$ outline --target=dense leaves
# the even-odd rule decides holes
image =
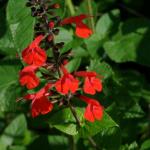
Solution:
[[[55,36],[55,42],[64,42],[64,47],[60,50],[64,57],[72,48],[71,58],[66,66],[69,72],[73,73],[84,68],[90,71],[94,71],[98,74],[103,84],[103,91],[91,97],[97,99],[104,107],[105,112],[102,120],[98,120],[93,123],[86,121],[84,117],[85,105],[78,98],[70,100],[75,106],[76,112],[78,117],[81,122],[81,127],[79,127],[72,113],[68,107],[63,107],[55,106],[53,111],[48,115],[32,119],[29,112],[28,102],[22,101],[18,103],[16,101],[26,90],[20,87],[18,83],[18,74],[23,65],[20,60],[21,52],[33,41],[35,20],[31,16],[31,12],[29,8],[25,6],[27,1],[25,0],[8,0],[8,2],[1,0],[0,3],[0,90],[0,150],[25,150],[40,149],[44,150],[55,149],[81,149],[93,149],[88,140],[89,136],[93,138],[99,148],[103,150],[134,150],[138,149],[145,150],[150,150],[150,122],[149,118],[150,108],[150,87],[149,82],[150,68],[150,47],[149,43],[150,35],[150,23],[148,14],[140,14],[146,12],[146,2],[141,0],[136,2],[132,1],[122,0],[122,4],[116,2],[116,0],[107,0],[101,1],[97,0],[93,0],[92,3],[94,26],[94,33],[87,39],[80,39],[74,35],[75,25],[59,27],[59,35]],[[56,15],[62,18],[72,15],[76,16],[82,13],[90,14],[89,7],[87,1],[73,1],[75,5],[71,8],[67,0],[64,1],[58,0],[53,1],[60,4],[61,8],[55,10]],[[91,27],[90,18],[87,18],[84,23]],[[48,56],[53,56],[51,49],[47,49]],[[36,76],[43,76],[38,71]],[[41,69],[43,74],[48,73]],[[33,91],[28,91],[29,94],[38,90]],[[41,85],[46,81],[42,80]],[[25,113],[20,115],[20,112]]]
[[[21,0],[16,3],[16,1],[14,0],[12,0],[8,2],[6,16],[6,23],[2,25],[7,27],[3,27],[4,29],[6,28],[5,35],[4,33],[3,38],[0,39],[0,49],[2,53],[6,53],[12,55],[12,54],[14,55],[18,52],[22,51],[31,41],[33,38],[33,30],[34,20],[30,15],[30,9],[29,9],[26,7],[25,6],[26,1],[25,0]],[[28,38],[23,38],[21,37],[26,37]]]

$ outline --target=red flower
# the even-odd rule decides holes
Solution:
[[[48,100],[48,96],[52,95],[51,94],[50,91],[48,94],[48,90],[52,87],[52,84],[47,84],[46,86],[41,89],[41,90],[34,94],[29,94],[23,97],[27,100],[32,100],[31,108],[32,116],[33,117],[35,117],[41,114],[43,115],[49,113],[53,108],[53,104]]]
[[[38,67],[36,66],[28,66],[26,67],[21,71],[20,72],[19,80],[21,85],[24,86],[25,86],[29,89],[32,89],[38,86],[40,81],[38,77],[36,76],[35,71]]]
[[[94,122],[96,120],[101,120],[103,115],[103,108],[97,100],[90,98],[89,98],[85,96],[79,96],[79,98],[87,103],[88,105],[85,110],[84,115],[85,119],[91,122]]]
[[[81,14],[81,15],[68,18],[64,19],[61,23],[62,25],[74,23],[76,24],[76,31],[75,32],[77,36],[83,38],[87,38],[92,34],[92,30],[85,24],[81,21],[87,18],[91,16],[89,16],[84,14]]]
[[[75,75],[78,76],[85,77],[84,85],[83,89],[85,93],[94,95],[96,92],[96,91],[100,92],[102,89],[102,84],[99,78],[96,78],[97,75],[96,72],[90,72],[82,71],[78,71],[80,72],[76,72]]]
[[[74,78],[74,76],[69,73],[68,72],[62,65],[61,68],[62,70],[64,75],[55,83],[56,90],[61,93],[64,94],[68,94],[69,92],[69,91],[73,93],[75,93],[77,91],[79,82],[78,80]]]
[[[46,53],[44,50],[39,47],[39,45],[42,39],[43,39],[43,35],[38,35],[40,36],[36,37],[34,41],[26,48],[22,51],[22,57],[25,62],[30,65],[42,66],[46,61],[47,58]]]

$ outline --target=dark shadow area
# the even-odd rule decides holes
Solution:
[[[138,62],[140,62],[148,66],[150,66],[150,27],[145,34],[144,34],[142,39],[138,46],[137,51],[137,58],[136,58]]]
[[[13,65],[11,66],[18,65],[20,64],[21,66],[21,63],[19,59],[14,59],[16,58],[12,59],[5,59],[2,61],[0,61],[0,66]]]
[[[3,37],[3,36],[5,33],[7,29],[6,15],[6,8],[7,0],[5,1],[0,1],[0,38]]]

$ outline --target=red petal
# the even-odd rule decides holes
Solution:
[[[78,37],[83,38],[87,38],[92,34],[92,30],[89,28],[88,27],[88,26],[83,23],[77,23],[76,26],[76,31],[75,32]]]
[[[79,16],[70,17],[65,19],[61,22],[62,25],[74,23],[78,23],[82,21],[82,20],[87,18],[91,16],[89,16],[84,14],[80,14]]]
[[[65,18],[61,23],[61,25],[69,24],[77,22],[76,21],[76,17],[68,17],[70,18]]]
[[[57,91],[61,93],[62,89],[61,83],[61,79],[59,80],[55,83],[55,87]]]
[[[36,75],[32,72],[26,73],[28,72],[24,72],[20,73],[20,80],[19,78],[20,83],[23,87],[25,84],[28,89],[32,89],[38,86],[40,81],[38,77],[36,77]]]
[[[63,94],[67,94],[69,92],[69,88],[67,84],[66,85],[66,81],[65,77],[63,77],[55,83],[55,87],[57,91]]]
[[[70,85],[71,87],[71,82],[69,78],[65,78],[64,84],[62,81],[62,93],[64,94],[68,94],[69,93]]]
[[[30,65],[34,65],[39,66],[43,65],[46,61],[47,56],[45,51],[39,47],[35,47],[32,49],[26,48],[28,49],[23,50],[22,55],[22,57],[24,61],[25,62]]]
[[[85,80],[83,89],[85,93],[89,94],[94,95],[96,92],[91,83],[88,77],[86,77]]]
[[[91,110],[92,110],[90,103],[86,108],[84,114],[85,119],[91,122],[95,122],[93,121],[95,120],[93,114]]]
[[[27,100],[33,100],[35,96],[35,94],[28,94],[23,97],[23,98]]]
[[[31,109],[32,113],[32,116],[35,117],[39,115],[39,114],[43,114],[43,115],[48,113],[52,110],[53,106],[53,105],[46,97],[42,97],[39,99],[34,100],[34,102],[32,104],[32,111]]]
[[[45,37],[43,35],[39,35],[39,37],[38,35],[30,45],[30,49],[31,48],[38,46],[43,39]]]
[[[46,52],[42,49],[39,47],[39,45],[44,36],[43,35],[39,35],[29,46],[22,51],[22,57],[25,62],[30,65],[33,65],[40,66],[44,64],[46,60],[47,56],[46,57]]]
[[[91,82],[93,86],[96,90],[100,92],[101,90],[102,92],[102,85],[100,79],[93,77],[91,78]]]
[[[70,91],[73,93],[75,93],[77,91],[79,82],[77,79],[74,79],[74,80],[71,85],[70,87]]]
[[[102,119],[103,113],[103,107],[99,104],[98,106],[94,106],[93,104],[93,114],[95,118],[95,119],[100,120]]]
[[[39,66],[43,65],[46,61],[47,57],[46,52],[42,49],[39,47],[37,47],[36,50],[33,55],[33,64]]]
[[[22,51],[22,55],[23,61],[27,63],[28,64],[32,64],[33,58],[33,51],[28,47]]]
[[[75,93],[78,88],[78,82],[80,82],[76,79],[70,74],[65,74],[62,78],[55,83],[56,90],[61,93],[64,94],[68,94],[69,90],[73,93]]]
[[[37,99],[42,97],[46,95],[52,95],[49,93],[47,93],[49,89],[54,85],[50,83],[49,83],[46,85],[36,93],[36,97]]]
[[[65,65],[61,65],[61,69],[64,75],[67,74],[69,74],[68,71],[64,66]]]
[[[68,84],[69,90],[73,93],[75,93],[77,91],[78,87],[78,85],[79,81],[76,79],[70,74],[68,74],[68,77],[67,77],[69,81],[67,84]]]
[[[33,72],[37,70],[38,68],[38,66],[32,65],[28,66],[27,66],[23,68],[21,72]]]
[[[74,73],[76,76],[83,77],[96,77],[97,76],[96,72],[91,72],[83,71],[79,71]]]

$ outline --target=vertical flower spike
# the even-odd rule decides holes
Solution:
[[[52,87],[52,84],[47,84],[46,86],[41,89],[41,90],[34,94],[29,94],[25,96],[24,95],[24,99],[28,100],[32,100],[31,108],[32,116],[32,117],[36,117],[41,114],[43,115],[49,113],[53,108],[53,104],[48,100],[48,96],[52,95],[51,94],[51,93],[47,91]]]
[[[76,31],[75,32],[78,37],[83,38],[87,38],[92,34],[92,30],[85,24],[82,22],[83,20],[89,17],[92,17],[84,14],[81,14],[81,15],[68,18],[64,19],[61,23],[63,25],[69,24],[73,23],[76,24]]]
[[[39,45],[43,38],[43,35],[39,35],[39,36],[35,38],[35,40],[26,48],[22,51],[22,57],[24,61],[25,62],[30,65],[42,66],[46,61],[47,57],[46,52],[42,49],[39,47]]]
[[[81,96],[81,95],[78,97],[89,105],[86,107],[84,115],[85,119],[91,122],[94,122],[96,120],[101,120],[103,115],[103,108],[97,100],[90,98],[89,98],[85,96]]]
[[[83,89],[85,93],[93,95],[96,93],[97,90],[99,92],[102,91],[102,84],[99,78],[96,78],[97,75],[96,72],[90,72],[82,71],[78,71],[80,72],[76,72],[75,75],[81,77],[85,77],[85,79]]]
[[[38,86],[40,81],[38,77],[36,76],[35,72],[38,67],[36,66],[29,66],[25,67],[22,71],[21,69],[19,76],[20,74],[19,79],[20,83],[22,86],[26,86],[28,90],[29,89],[32,89]]]
[[[64,75],[55,83],[56,90],[61,93],[64,94],[68,94],[70,90],[71,93],[75,93],[77,91],[79,82],[78,80],[74,78],[74,76],[69,73],[68,72],[64,67],[62,64],[61,69],[62,70]]]

